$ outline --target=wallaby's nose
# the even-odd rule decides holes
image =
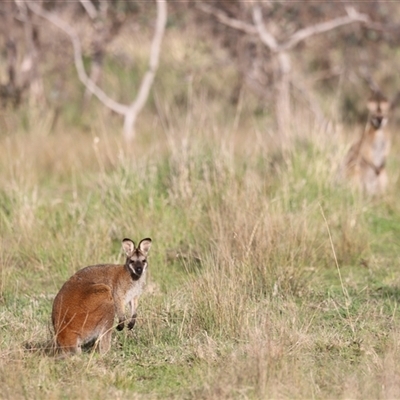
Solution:
[[[136,271],[138,275],[141,275],[143,270],[144,269],[140,266],[138,266],[137,268],[136,266]]]

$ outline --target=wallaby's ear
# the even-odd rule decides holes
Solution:
[[[152,242],[150,238],[146,238],[141,240],[138,247],[141,252],[146,256],[147,256],[147,254],[150,249]]]
[[[125,253],[128,257],[132,254],[135,249],[135,246],[134,242],[130,239],[128,238],[124,238],[122,242],[122,246],[125,252]]]

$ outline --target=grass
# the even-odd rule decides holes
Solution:
[[[209,69],[204,48],[185,54],[176,35],[168,44],[175,50],[167,61],[179,68],[178,60],[196,60],[196,79],[185,81],[174,95],[173,87],[185,71],[180,69],[172,79],[166,66],[151,106],[142,116],[142,127],[133,146],[126,146],[119,136],[120,123],[94,104],[90,127],[71,124],[70,111],[59,120],[54,131],[48,131],[48,116],[33,109],[6,115],[6,125],[13,128],[0,136],[0,375],[1,399],[92,399],[99,398],[140,399],[166,398],[193,399],[338,398],[395,398],[400,396],[399,310],[398,245],[399,218],[396,141],[388,168],[393,185],[382,199],[365,199],[334,179],[343,144],[339,135],[335,140],[311,124],[303,109],[295,111],[298,122],[291,146],[284,153],[270,141],[273,132],[260,131],[268,116],[250,107],[254,98],[241,110],[220,101],[217,93],[228,99],[228,90]],[[52,300],[64,281],[78,269],[93,263],[122,262],[121,241],[124,237],[154,239],[150,255],[150,283],[140,302],[137,324],[132,332],[114,332],[111,350],[104,357],[92,352],[60,360],[46,353],[44,347],[52,337],[50,320]],[[214,86],[208,98],[208,86]]]

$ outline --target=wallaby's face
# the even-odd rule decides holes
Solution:
[[[388,100],[381,95],[375,95],[368,101],[367,106],[370,114],[369,119],[372,126],[377,130],[384,127],[388,121],[388,117],[390,106]]]
[[[138,248],[135,248],[135,245],[133,241],[129,239],[124,239],[122,243],[125,253],[127,257],[125,264],[132,276],[139,279],[143,273],[147,268],[147,255],[149,250],[151,246],[151,240],[147,238],[142,240],[139,244]]]

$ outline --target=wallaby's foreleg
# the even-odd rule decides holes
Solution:
[[[130,302],[131,319],[128,324],[128,329],[131,330],[134,326],[136,322],[137,315],[137,311],[139,296],[133,298]]]
[[[124,303],[122,299],[118,298],[117,298],[113,301],[115,301],[115,312],[117,316],[118,320],[117,330],[121,331],[124,327],[125,320],[124,307]]]

